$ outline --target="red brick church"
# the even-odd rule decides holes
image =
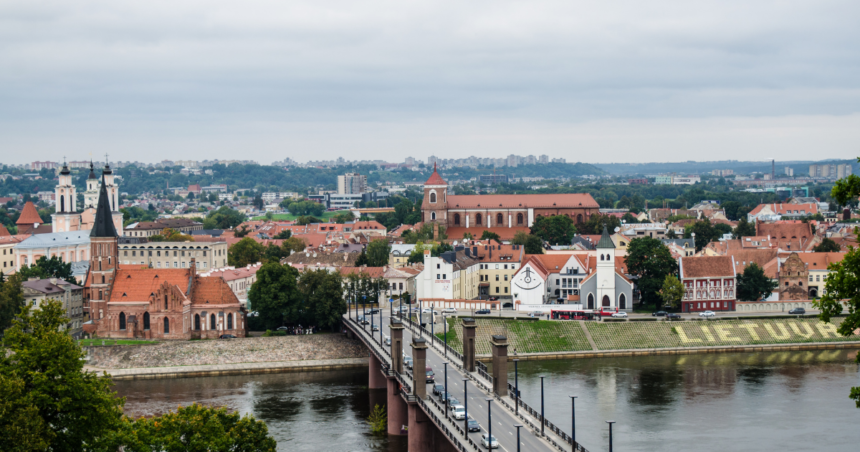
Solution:
[[[90,266],[85,284],[85,302],[92,320],[83,326],[86,333],[100,337],[119,338],[176,339],[216,338],[225,333],[244,338],[246,330],[246,314],[238,299],[222,277],[199,277],[193,258],[189,269],[159,269],[130,265],[119,265],[118,246],[119,237],[111,215],[107,192],[103,183],[100,192],[94,224],[90,237]]]
[[[544,216],[565,215],[571,218],[574,223],[583,223],[592,215],[599,212],[599,205],[590,194],[533,194],[511,195],[448,195],[448,184],[438,173],[434,165],[434,171],[424,185],[424,197],[422,205],[422,219],[424,223],[444,226],[449,238],[461,238],[467,231],[477,238],[488,229],[498,234],[503,239],[510,239],[519,230],[527,232],[537,218]]]

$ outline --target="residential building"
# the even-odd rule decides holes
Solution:
[[[129,225],[123,232],[124,236],[131,237],[143,238],[161,234],[165,229],[169,228],[184,234],[192,234],[193,231],[198,231],[203,229],[203,224],[186,218],[162,218],[152,222],[140,222]]]
[[[155,268],[190,268],[192,261],[196,261],[197,268],[204,271],[227,266],[228,246],[227,240],[219,240],[200,242],[150,242],[145,238],[122,237],[117,241],[120,264],[124,265]]]
[[[346,173],[346,174],[338,176],[338,189],[337,194],[341,195],[350,194],[361,194],[367,192],[367,176],[356,173]]]
[[[417,295],[419,299],[429,298],[438,299],[474,299],[478,297],[479,271],[478,261],[466,255],[464,250],[444,252],[440,257],[433,257],[430,250],[424,250],[424,266],[417,282]]]
[[[503,183],[508,183],[508,176],[500,174],[490,174],[486,175],[482,175],[478,176],[479,182],[483,184],[491,185]]]
[[[691,185],[702,182],[700,176],[674,176],[672,179],[672,185]]]
[[[799,204],[781,203],[772,203],[768,204],[760,204],[748,213],[748,222],[763,221],[777,221],[783,219],[798,219],[819,213],[818,204],[816,203]]]
[[[513,297],[510,284],[523,261],[525,254],[523,245],[502,245],[489,240],[487,244],[479,244],[468,246],[464,250],[467,256],[477,260],[479,264],[479,282],[478,295],[482,300],[490,297],[509,298]]]
[[[711,171],[711,174],[716,176],[725,177],[734,174],[733,170],[729,169],[722,170],[718,169],[716,169]]]
[[[29,235],[10,235],[0,235],[0,261],[2,261],[2,265],[0,265],[0,270],[5,275],[9,275],[17,271],[15,252],[15,246],[30,237]],[[0,225],[0,228],[8,233],[5,228]]]
[[[391,247],[391,251],[389,257],[389,265],[393,268],[400,268],[408,265],[408,261],[416,245],[412,244],[393,244]]]
[[[79,338],[82,331],[82,326],[85,321],[85,315],[83,307],[83,287],[56,278],[46,279],[31,278],[27,281],[22,282],[22,293],[25,303],[33,309],[40,309],[41,304],[50,299],[59,301],[62,305],[66,316],[69,320],[64,328],[73,338]]]
[[[655,178],[655,182],[653,182],[657,185],[672,185],[674,176],[672,175],[666,175],[660,174],[662,175],[657,175]]]
[[[646,178],[633,178],[627,180],[628,184],[633,185],[647,185],[648,183],[648,179]]]
[[[804,262],[806,270],[808,274],[808,294],[807,299],[813,299],[821,297],[825,292],[826,279],[830,272],[829,265],[843,260],[846,254],[845,252],[829,252],[827,253],[796,253],[799,258]]]
[[[781,221],[770,223],[766,223],[760,222],[756,223],[756,234],[760,237],[767,237],[769,241],[776,241],[776,247],[782,250],[789,251],[810,251],[818,241],[811,224],[796,220],[791,221]]]
[[[680,279],[686,290],[682,303],[682,312],[721,311],[734,311],[736,301],[736,272],[733,259],[729,256],[691,256],[679,258],[679,271]]]
[[[224,280],[236,296],[244,309],[251,311],[253,310],[248,303],[248,292],[255,281],[257,280],[256,275],[262,264],[258,262],[255,264],[250,264],[245,267],[238,268],[231,266],[210,270],[206,272],[200,273],[200,277],[219,277]]]
[[[39,171],[43,169],[55,169],[58,167],[58,163],[47,161],[35,161],[30,164],[30,169],[33,171]]]

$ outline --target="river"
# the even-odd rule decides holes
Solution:
[[[851,386],[860,385],[858,366],[853,360],[857,351],[820,351],[806,352],[716,354],[520,362],[519,381],[524,400],[538,410],[540,406],[540,374],[545,376],[546,417],[570,432],[570,395],[577,395],[577,439],[592,452],[607,450],[608,436],[607,419],[616,420],[613,433],[615,451],[721,451],[802,450],[857,451],[857,428],[860,412],[847,397]],[[116,382],[116,391],[127,398],[126,413],[133,416],[158,414],[195,401],[250,413],[267,423],[281,450],[338,451],[407,451],[404,437],[373,437],[366,422],[373,404],[385,405],[385,390],[367,390],[367,369],[339,371]],[[514,382],[514,367],[510,365],[510,382]]]

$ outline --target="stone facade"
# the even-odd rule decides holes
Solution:
[[[778,277],[779,285],[779,301],[807,300],[809,297],[806,284],[809,274],[808,269],[797,253],[792,253],[780,266]]]

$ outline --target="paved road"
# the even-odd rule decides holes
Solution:
[[[467,393],[468,401],[468,416],[476,420],[482,428],[482,432],[474,432],[469,435],[472,441],[480,445],[481,435],[489,430],[488,395],[481,390],[470,381],[464,383],[464,377],[454,366],[448,365],[448,392],[462,403]],[[505,408],[493,400],[492,404],[492,433],[499,443],[501,451],[517,452],[516,437],[516,429],[512,426],[523,423]],[[431,347],[427,347],[427,364],[435,371],[437,383],[445,385],[444,364],[445,358]],[[553,450],[547,443],[537,438],[527,427],[522,427],[520,431],[522,450]],[[407,355],[411,356],[412,331],[406,327],[403,338],[404,350]],[[389,319],[387,311],[383,311],[382,328],[384,336],[389,336]],[[427,392],[430,397],[435,397],[432,393],[432,385],[428,384]],[[378,313],[374,318],[374,323],[380,324]],[[375,335],[375,340],[379,343],[379,331]],[[462,426],[462,420],[456,421],[451,417],[453,422],[458,422]],[[366,332],[371,330],[369,324],[366,328]],[[507,400],[512,405],[513,401]]]

